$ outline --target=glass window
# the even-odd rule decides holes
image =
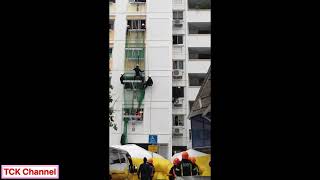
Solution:
[[[174,20],[178,19],[182,20],[183,18],[183,11],[173,11],[173,18]]]
[[[199,47],[191,47],[193,48],[188,48],[189,54],[189,59],[194,59],[192,60],[201,59],[211,59],[211,48]]]
[[[145,29],[145,20],[128,20],[128,25],[129,27],[127,28],[132,29]],[[144,26],[142,25],[143,23],[144,25]]]
[[[112,52],[113,48],[109,48],[109,60],[112,56]]]
[[[173,69],[178,69],[183,70],[184,69],[183,65],[183,61],[181,60],[174,60],[173,63]]]
[[[126,51],[128,59],[133,60],[144,59],[144,50],[142,49],[127,49]]]
[[[184,88],[182,87],[172,87],[172,92],[173,98],[177,98],[184,97]]]
[[[114,28],[114,20],[109,20],[109,30],[113,30]]]
[[[195,101],[189,101],[189,111],[191,111],[192,106],[194,102]]]
[[[173,44],[183,44],[183,35],[173,35]]]
[[[184,115],[173,115],[173,126],[184,126]]]
[[[205,78],[206,74],[204,73],[189,73],[189,86],[201,86]]]

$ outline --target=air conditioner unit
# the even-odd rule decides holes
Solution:
[[[181,20],[179,19],[175,19],[174,21],[174,25],[177,26],[182,26],[183,25]]]
[[[177,106],[182,106],[183,104],[184,98],[178,98],[174,101],[174,105]]]
[[[174,69],[176,70],[173,70],[173,74],[171,74],[175,77],[182,77],[183,75],[183,70],[178,69]]]
[[[177,128],[173,128],[173,134],[176,135],[181,135],[179,136],[183,135],[183,129]]]

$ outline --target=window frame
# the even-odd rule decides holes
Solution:
[[[206,75],[205,73],[188,73],[188,79],[189,87],[201,87],[205,79]],[[197,85],[191,84],[191,79],[195,78],[191,76],[194,74],[201,75],[201,78],[197,77],[196,77],[198,80],[199,85]],[[193,78],[190,78],[191,77]]]
[[[173,35],[172,39],[173,41],[173,45],[179,45],[184,45],[184,42],[183,37],[185,37],[181,34],[176,34],[174,35]],[[181,41],[183,42],[179,43],[179,37],[181,37]],[[178,43],[175,44],[174,41],[175,42],[175,38],[176,38],[176,42]]]
[[[182,60],[173,60],[173,64],[172,67],[173,65],[173,70],[184,70],[184,61]],[[176,62],[176,66],[175,64]]]
[[[146,26],[146,20],[144,19],[128,19],[127,21],[127,25],[130,25],[130,28],[128,29],[133,30],[144,30]],[[141,22],[144,22],[145,25],[143,29],[142,27],[142,24],[144,24]]]
[[[180,114],[176,114],[174,115],[172,116],[174,116],[173,121],[174,126],[173,124],[173,126],[178,127],[184,127],[185,122],[184,124],[184,117],[185,119],[184,115]],[[175,117],[177,116],[178,118],[178,125],[175,125]]]
[[[184,11],[179,10],[175,10],[174,12],[173,10],[173,20],[183,20],[184,16],[182,15],[184,15]],[[179,13],[180,15],[183,17],[179,17]],[[178,17],[175,17],[175,13],[176,15]]]
[[[176,90],[176,93],[174,90],[175,89],[179,89],[179,87],[173,87],[172,88],[172,92],[173,90],[172,96],[174,98],[185,98],[185,87],[180,87],[182,90],[180,90],[182,93],[182,95],[178,97],[174,97],[175,94],[179,95],[178,94],[180,93],[177,92],[179,90]]]
[[[114,29],[114,20],[109,20],[109,31],[113,31]]]
[[[145,57],[145,53],[143,48],[127,48],[126,51],[127,54],[125,55],[127,56],[129,60],[143,60]],[[139,59],[137,55],[138,55],[138,54],[142,56],[140,57],[139,55]],[[129,56],[130,54],[130,58]]]

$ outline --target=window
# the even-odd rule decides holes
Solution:
[[[189,131],[189,140],[192,140],[192,132],[190,128]]]
[[[211,7],[211,0],[188,0],[188,8],[191,9],[210,9]]]
[[[144,59],[144,51],[141,47],[141,49],[137,49],[137,48],[135,49],[128,49],[126,50],[127,56],[129,60],[139,60]]]
[[[173,0],[173,4],[179,5],[183,4],[182,0]]]
[[[184,97],[184,88],[182,87],[172,87],[172,92],[173,98],[177,98]]]
[[[173,44],[175,45],[179,44],[183,44],[183,35],[173,35]]]
[[[183,70],[184,69],[183,64],[183,60],[174,60],[173,63],[173,69],[178,69]]]
[[[189,86],[201,86],[206,76],[206,74],[204,73],[189,73]]]
[[[182,20],[183,18],[183,11],[173,11],[173,18],[174,20],[178,19]]]
[[[184,115],[173,115],[173,126],[184,126]]]
[[[194,101],[189,101],[189,110],[190,112],[193,105]]]
[[[109,61],[112,56],[112,52],[113,48],[109,48]]]
[[[114,20],[109,20],[109,30],[113,30],[114,28]]]
[[[211,34],[211,23],[207,22],[191,22],[193,23],[188,23],[188,26],[189,34]]]
[[[190,47],[188,51],[189,51],[189,59],[195,60],[198,59],[204,59],[208,60],[211,59],[211,48],[203,47],[192,47],[192,48]]]
[[[145,20],[128,20],[128,24],[126,25],[128,25],[128,29],[145,29]]]

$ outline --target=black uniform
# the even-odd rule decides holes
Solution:
[[[133,69],[135,71],[135,75],[134,79],[136,79],[136,77],[141,77],[140,71],[141,72],[143,72],[138,66]]]
[[[196,175],[200,175],[199,171],[199,167],[195,164],[193,164],[192,174],[193,176]]]
[[[150,76],[144,84],[144,88],[146,88],[148,86],[152,86],[153,84],[153,80],[151,78]]]
[[[187,159],[182,159],[180,165],[179,163],[178,168],[181,172],[181,176],[193,176],[192,172],[193,168],[193,165],[191,161]]]
[[[169,180],[174,180],[175,178],[175,176],[181,176],[181,175],[180,171],[179,171],[177,166],[175,165],[170,169],[169,174]]]
[[[125,84],[123,82],[124,78],[123,75],[121,75],[120,80],[121,84]]]
[[[152,170],[150,165],[148,163],[144,163],[140,165],[139,169],[137,175],[138,173],[138,178],[142,180],[150,180],[151,174],[151,170]]]
[[[153,164],[150,163],[149,166],[150,164],[151,170],[150,178],[153,179],[154,173],[155,173],[155,169],[153,165]]]

